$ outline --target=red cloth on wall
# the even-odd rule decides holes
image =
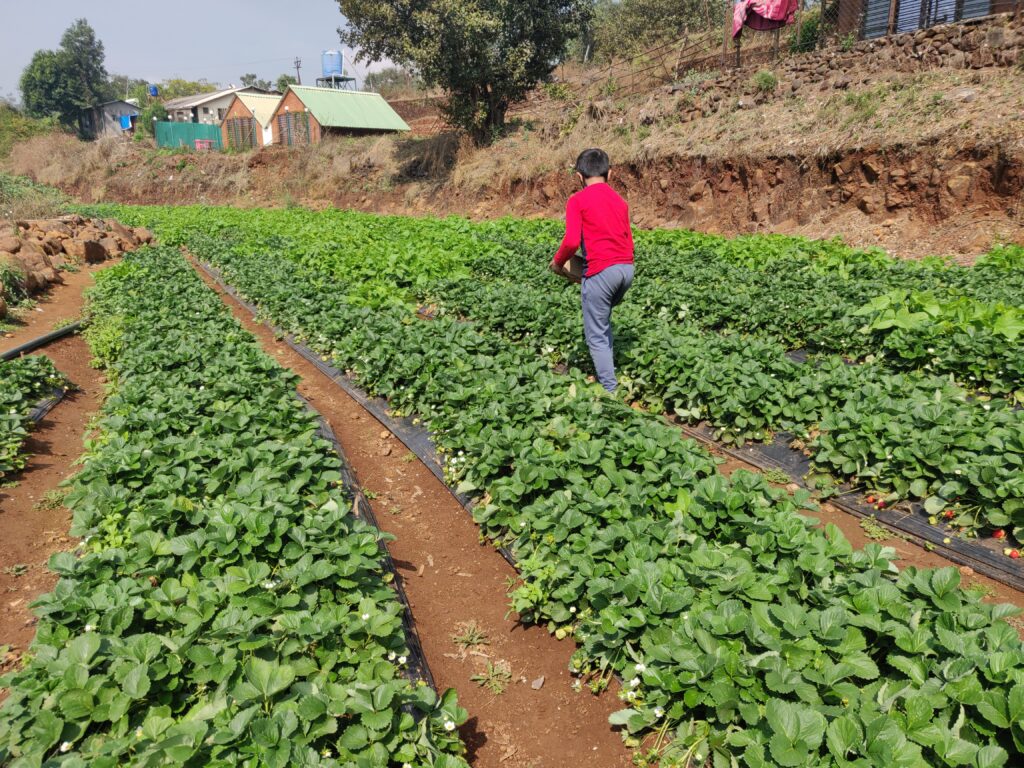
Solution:
[[[756,30],[770,30],[779,28],[793,23],[798,5],[797,0],[741,0],[734,6],[733,33],[734,38],[740,36],[744,25]]]

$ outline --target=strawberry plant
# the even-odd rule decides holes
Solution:
[[[467,718],[454,697],[407,681],[399,664],[407,652],[399,603],[384,574],[377,530],[351,515],[352,491],[342,486],[339,460],[296,395],[296,378],[268,358],[173,248],[139,250],[99,276],[89,304],[91,341],[114,386],[65,503],[74,511],[73,535],[84,537],[79,551],[55,554],[49,565],[61,577],[54,590],[37,601],[38,633],[24,666],[1,679],[10,692],[0,711],[0,763],[13,766],[228,765],[304,766],[409,765],[454,768],[465,765],[456,727]]]
[[[67,380],[55,368],[49,358],[42,355],[33,355],[0,362],[0,478],[25,466],[26,456],[21,452],[30,427],[30,415],[41,401],[53,395],[55,390],[69,386]]]
[[[523,580],[511,595],[517,612],[579,642],[574,670],[601,678],[613,671],[622,676],[624,709],[613,717],[632,744],[656,731],[663,761],[767,765],[1009,765],[1024,752],[1024,645],[1003,619],[1016,610],[984,604],[978,591],[962,591],[957,569],[896,571],[892,551],[873,545],[855,551],[833,525],[820,530],[806,514],[811,503],[805,494],[789,495],[756,475],[738,471],[729,480],[715,472],[712,457],[659,420],[599,394],[575,368],[558,375],[530,348],[451,315],[420,321],[398,306],[371,310],[339,298],[337,290],[287,260],[242,255],[206,240],[203,252],[268,317],[356,376],[369,392],[388,397],[393,410],[423,418],[445,458],[449,482],[482,498],[473,514],[489,537],[516,555]]]

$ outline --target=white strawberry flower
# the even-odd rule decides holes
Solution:
[[[136,728],[135,733],[136,737],[138,738],[142,738],[143,734],[143,730],[141,726]]]
[[[71,742],[65,741],[60,745],[59,751],[62,753],[65,753],[71,750],[72,746]]]
[[[443,725],[444,729],[448,732],[454,731],[456,726],[454,722],[450,720],[446,720]]]
[[[637,677],[633,677],[629,682],[630,688],[634,688],[638,687],[641,683],[641,680]]]
[[[397,657],[396,653],[392,651],[393,652],[389,652],[387,657],[389,661],[394,661]]]
[[[402,665],[406,664],[407,660],[407,657],[403,655],[398,657],[398,665]]]
[[[324,748],[322,752],[321,753],[322,757],[327,758],[331,758],[333,755],[332,751],[328,748]]]
[[[84,631],[88,633],[88,632],[92,632],[95,628],[94,626],[90,624],[86,624],[84,627]]]
[[[636,672],[641,674],[646,670],[646,666],[643,662],[635,664],[635,668]]]
[[[363,613],[360,618],[364,621],[369,620],[371,614],[367,613]]]
[[[575,606],[573,606],[569,608],[569,612],[572,614],[575,614],[577,610]]]
[[[653,712],[656,719],[661,719],[664,715],[664,710],[660,707],[656,707]]]
[[[983,409],[987,411],[991,409],[991,406],[988,404],[984,404],[983,407]]]

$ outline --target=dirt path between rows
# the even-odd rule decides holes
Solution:
[[[59,326],[78,319],[84,306],[83,291],[92,285],[96,273],[119,262],[118,258],[97,265],[83,264],[76,273],[61,272],[63,283],[54,284],[46,293],[33,297],[36,303],[34,308],[17,312],[16,316],[6,318],[2,321],[13,328],[0,335],[0,353],[55,330]]]
[[[271,356],[303,378],[298,390],[331,425],[383,529],[398,538],[388,546],[408,597],[427,661],[440,690],[454,686],[471,720],[460,730],[468,746],[470,763],[477,768],[622,768],[631,764],[631,753],[608,723],[608,715],[622,707],[612,690],[599,697],[573,691],[567,663],[576,646],[570,641],[558,641],[541,627],[522,627],[508,613],[508,580],[516,574],[492,546],[480,543],[478,526],[444,486],[395,437],[328,378],[273,335],[266,326],[253,320],[251,314],[197,270]],[[512,677],[503,694],[495,694],[469,679],[486,670],[488,663],[509,668]],[[472,621],[488,641],[465,651],[452,640]]]
[[[68,535],[70,514],[52,494],[75,471],[74,464],[83,451],[83,437],[88,422],[101,406],[104,393],[104,382],[99,372],[90,366],[91,355],[85,342],[80,336],[71,336],[49,344],[38,352],[48,356],[76,387],[33,430],[24,448],[29,457],[26,468],[8,479],[14,486],[0,488],[0,526],[3,542],[0,552],[0,645],[11,646],[7,659],[0,659],[0,669],[5,671],[16,662],[34,638],[36,621],[29,607],[33,600],[54,587],[58,577],[47,568],[49,557],[56,552],[68,549],[75,543]]]

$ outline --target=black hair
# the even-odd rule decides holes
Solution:
[[[575,164],[575,169],[584,179],[584,180],[597,177],[604,178],[607,182],[610,166],[610,162],[608,154],[604,151],[598,148],[589,148],[580,153]]]

